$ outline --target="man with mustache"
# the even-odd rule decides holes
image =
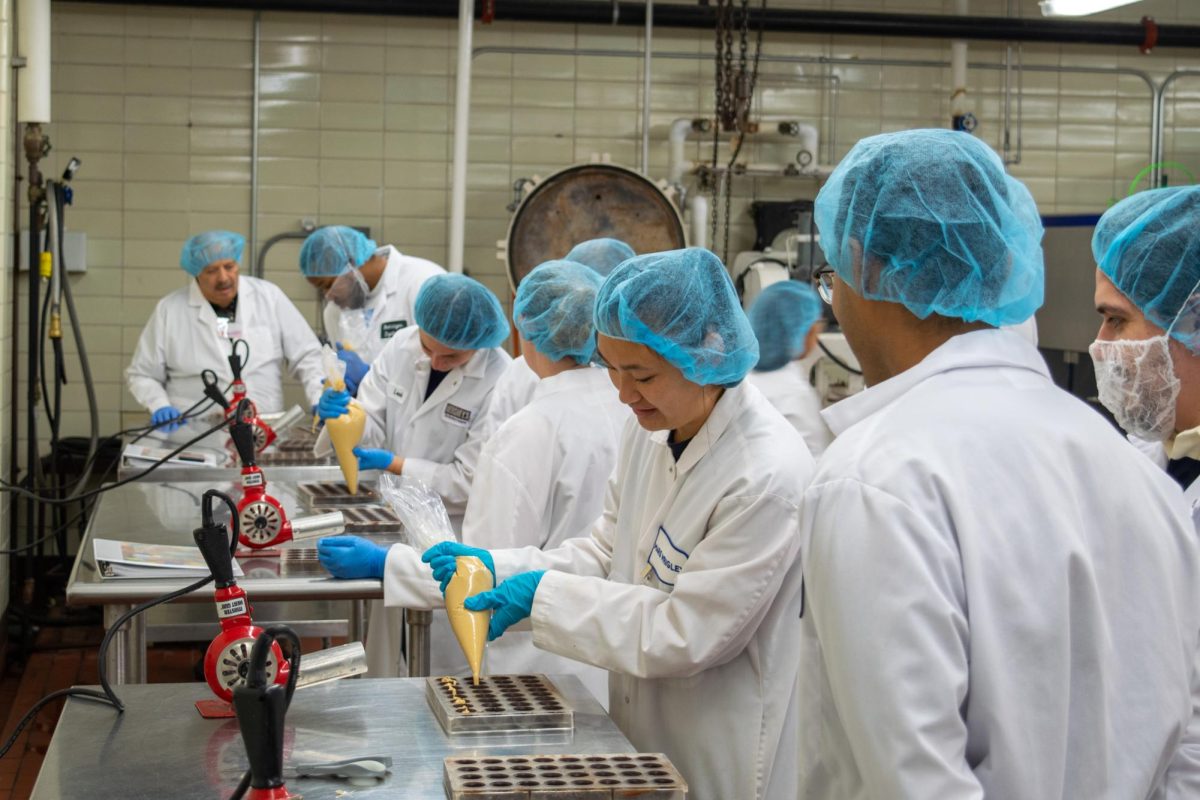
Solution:
[[[190,237],[183,246],[180,265],[195,280],[162,298],[143,330],[126,376],[131,395],[151,413],[151,422],[167,433],[186,423],[183,413],[203,397],[202,371],[214,370],[223,389],[233,378],[228,360],[234,340],[244,340],[247,344],[242,374],[250,397],[260,412],[269,413],[283,410],[282,369],[285,362],[291,375],[301,381],[310,405],[315,403],[321,392],[322,376],[319,341],[304,317],[277,286],[262,279],[239,276],[239,263],[245,243],[241,235],[227,231],[210,231]]]

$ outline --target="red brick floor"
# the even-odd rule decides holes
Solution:
[[[97,683],[97,653],[102,631],[98,628],[51,628],[40,631],[37,644],[38,649],[20,672],[0,678],[0,745],[8,739],[19,720],[38,699],[55,690],[72,686]],[[0,762],[0,800],[23,800],[29,797],[65,701],[58,700],[43,709],[23,731],[15,745]],[[180,644],[149,647],[147,655],[147,673],[150,683],[193,681],[193,666],[203,654],[205,646]],[[320,640],[302,641],[304,652],[312,652],[321,648]]]

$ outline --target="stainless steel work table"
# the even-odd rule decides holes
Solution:
[[[131,483],[102,494],[97,502],[67,584],[66,597],[68,605],[102,605],[106,629],[134,605],[186,586],[195,579],[101,579],[96,568],[92,542],[96,537],[155,544],[193,544],[192,532],[200,523],[200,503],[204,491],[215,488],[229,494],[236,503],[241,491],[230,482]],[[314,560],[298,561],[266,556],[238,559],[246,575],[238,580],[253,605],[265,601],[356,601],[351,604],[350,639],[361,639],[365,622],[364,601],[384,597],[381,580],[341,580],[333,578]],[[111,642],[106,665],[112,683],[141,683],[145,681],[146,614],[140,614],[127,623]],[[409,612],[407,616],[410,647],[409,668],[411,676],[428,673],[430,612]],[[296,485],[271,480],[270,491],[283,505],[289,516],[302,514]],[[172,603],[213,603],[210,586],[177,599]],[[285,544],[284,549],[312,549],[312,543]],[[220,628],[213,613],[211,631],[214,637]],[[255,624],[267,623],[267,616],[256,615]]]
[[[144,476],[143,480],[154,482],[229,481],[237,480],[240,474],[240,462],[226,445],[229,437],[228,428],[223,428],[187,447],[186,452],[206,454],[216,459],[217,467],[166,463]],[[170,451],[187,442],[199,433],[219,421],[219,417],[214,416],[191,424],[169,435],[154,433],[137,438],[129,437],[118,461],[118,480],[142,474],[153,462],[127,456],[128,447],[133,444]],[[261,465],[269,480],[302,482],[342,480],[342,473],[336,463],[321,465],[270,464],[270,454],[277,453],[278,441],[265,451],[268,455]],[[280,441],[287,441],[291,432],[285,431]],[[266,415],[267,420],[280,415]]]
[[[288,790],[309,800],[341,798],[405,798],[409,800],[443,800],[443,758],[449,756],[613,753],[630,753],[635,750],[576,677],[551,676],[557,687],[574,709],[574,732],[446,737],[427,705],[423,679],[348,680],[297,691],[286,718],[285,765],[355,756],[382,755],[393,758],[390,776],[372,786],[354,786],[343,780],[320,778],[287,780]],[[98,797],[145,798],[224,798],[230,795],[248,764],[236,720],[204,720],[197,715],[192,703],[211,696],[203,683],[123,686],[118,691],[127,708],[122,716],[106,704],[74,698],[67,701],[31,796],[36,800],[91,800]]]

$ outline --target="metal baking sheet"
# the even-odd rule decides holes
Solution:
[[[475,686],[469,678],[432,677],[426,678],[426,695],[430,706],[446,734],[498,733],[555,730],[571,730],[573,726],[573,710],[546,675],[483,675]]]
[[[444,786],[448,800],[611,800],[633,798],[640,800],[682,800],[687,797],[688,785],[664,754],[651,754],[499,756],[495,757],[448,757],[444,759]]]
[[[403,525],[399,517],[389,508],[381,506],[347,508],[343,510],[344,526],[346,534],[364,535],[390,533],[402,533]]]
[[[378,504],[382,499],[374,489],[359,483],[357,494],[351,494],[345,482],[320,482],[318,483],[303,483],[297,488],[310,509],[340,508],[341,507]]]

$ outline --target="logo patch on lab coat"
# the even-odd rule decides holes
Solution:
[[[473,411],[459,407],[451,403],[447,403],[444,409],[444,416],[445,420],[453,424],[463,427],[469,426],[473,417]]]
[[[407,320],[393,320],[381,323],[380,333],[381,339],[389,339],[397,332],[407,327],[409,323]]]
[[[404,403],[406,396],[406,391],[403,386],[396,384],[391,384],[389,387],[388,392],[390,399],[402,404]]]
[[[659,581],[665,585],[674,586],[678,575],[682,570],[690,555],[675,545],[665,528],[660,526],[655,540],[647,557],[647,563]]]

